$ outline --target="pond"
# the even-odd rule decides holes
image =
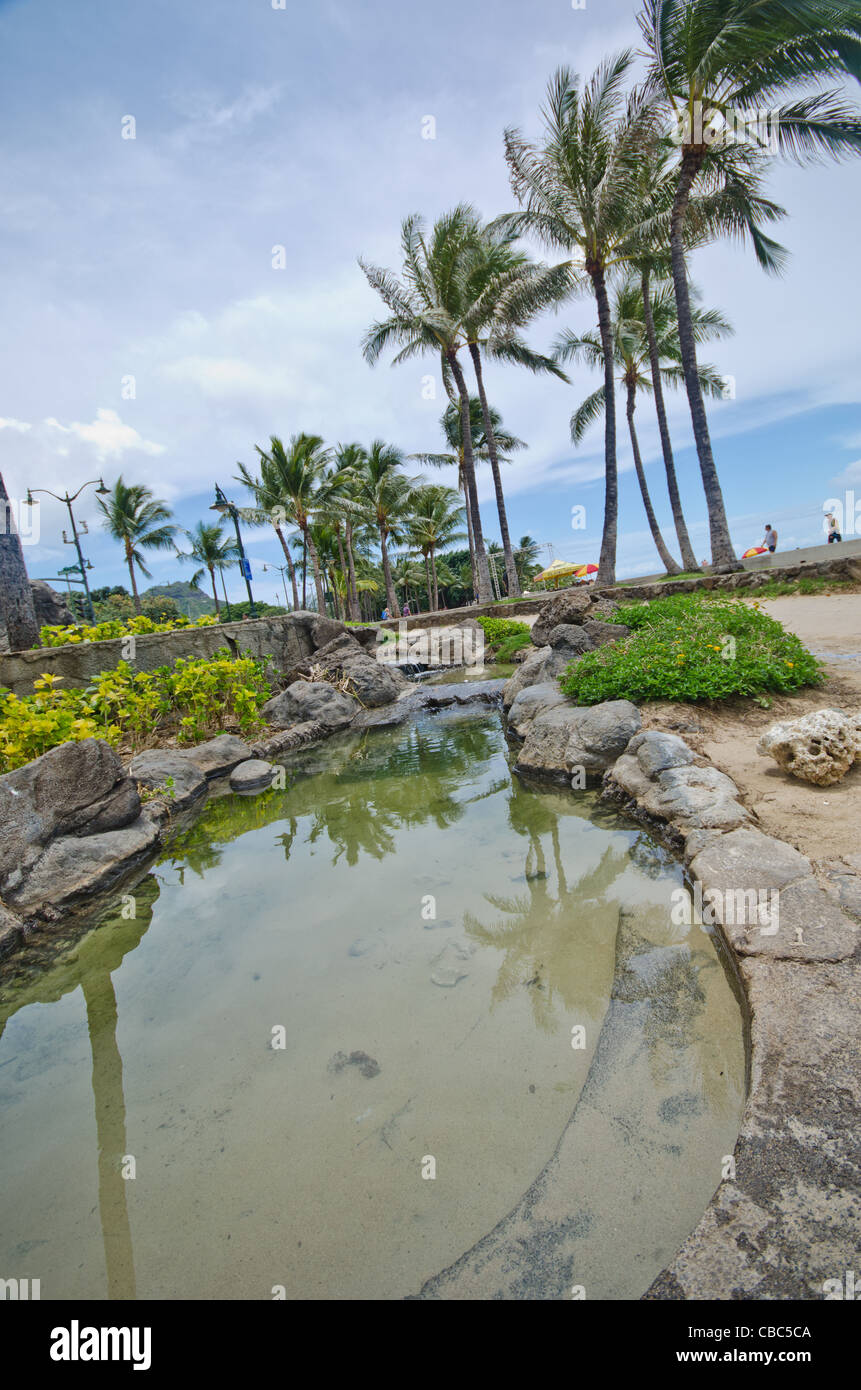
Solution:
[[[642,831],[600,807],[594,793],[527,787],[512,774],[501,718],[486,712],[425,714],[401,728],[345,735],[290,757],[286,787],[253,799],[224,794],[175,840],[154,870],[48,969],[19,975],[0,1006],[0,1274],[41,1280],[41,1298],[269,1299],[282,1288],[287,1298],[396,1299],[415,1294],[505,1218],[551,1159],[567,1126],[581,1144],[567,1199],[580,1217],[575,1256],[529,1296],[558,1299],[575,1276],[590,1298],[638,1298],[698,1220],[720,1180],[721,1156],[732,1152],[744,1097],[745,1058],[740,1007],[710,936],[700,926],[675,925],[669,903],[682,881],[680,867]],[[659,1003],[645,1015],[626,1006],[619,973]],[[623,1051],[598,1047],[610,1014],[628,1021]]]

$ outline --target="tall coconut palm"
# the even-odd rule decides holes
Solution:
[[[649,367],[650,345],[646,329],[640,277],[635,274],[617,286],[613,296],[613,337],[615,362],[620,369],[620,381],[625,391],[626,411],[635,469],[650,530],[658,552],[668,574],[679,574],[680,567],[668,550],[658,525],[647,484],[634,419],[638,391],[653,391]],[[651,307],[656,328],[660,376],[664,385],[679,385],[683,379],[677,320],[672,292],[667,286]],[[603,366],[603,346],[594,334],[577,335],[567,332],[560,336],[556,349],[563,360],[581,360],[594,367]],[[603,413],[605,392],[602,386],[586,399],[571,417],[572,440],[578,444],[588,428]],[[720,337],[732,331],[728,323],[718,311],[693,307],[692,314],[697,341]],[[722,393],[724,379],[712,366],[699,365],[701,387],[719,397]]]
[[[473,212],[465,205],[461,205],[435,222],[429,242],[425,237],[423,219],[411,215],[402,223],[401,240],[403,259],[402,281],[384,269],[359,261],[361,268],[390,311],[389,317],[373,324],[363,338],[363,355],[372,366],[389,345],[399,345],[393,366],[429,352],[442,356],[444,378],[453,381],[463,420],[464,474],[472,529],[478,602],[490,602],[492,591],[479,507],[469,419],[469,395],[458,352],[465,345],[464,313],[467,306],[461,274],[464,253],[473,235]]]
[[[202,566],[209,572],[216,612],[216,616],[220,618],[220,607],[216,584],[216,571],[221,572],[237,564],[239,560],[239,548],[236,539],[224,536],[220,523],[209,524],[199,521],[193,532],[186,531],[185,534],[191,545],[190,552],[177,552],[181,561],[191,561]],[[200,570],[192,579],[192,586],[203,570]]]
[[[390,616],[400,617],[400,609],[393,581],[388,546],[389,539],[398,543],[402,539],[404,520],[409,509],[411,491],[418,481],[401,473],[405,458],[399,449],[378,439],[372,442],[364,460],[355,495],[357,501],[376,525],[379,539],[386,595]]]
[[[463,522],[464,510],[460,505],[457,490],[443,486],[430,484],[414,489],[411,500],[411,512],[407,522],[407,533],[413,546],[424,558],[429,610],[437,610],[439,606],[439,592],[436,559],[438,551],[464,539],[464,533],[459,529]]]
[[[107,497],[96,497],[104,518],[103,524],[114,539],[122,543],[130,577],[135,611],[140,616],[142,609],[135,574],[135,567],[147,578],[152,577],[144,562],[142,550],[164,550],[174,548],[174,537],[178,527],[170,521],[172,513],[166,502],[156,498],[151,489],[142,484],[126,484],[120,475]]]
[[[527,534],[521,537],[515,551],[516,560],[522,585],[531,578],[531,573],[539,568],[540,546],[532,537]]]
[[[277,471],[267,458],[261,461],[261,473],[255,476],[243,463],[238,463],[239,473],[236,480],[243,482],[253,494],[255,499],[255,507],[239,509],[243,520],[250,525],[260,525],[271,523],[282,548],[291,584],[294,611],[300,607],[294,563],[283,527],[286,515],[283,493]]]
[[[311,559],[319,613],[326,614],[326,605],[320,563],[309,528],[319,502],[318,493],[330,455],[321,437],[302,432],[291,436],[287,446],[276,436],[271,436],[268,450],[255,446],[260,459],[261,478],[267,499],[274,499],[266,505],[282,508],[285,516],[297,526],[302,537],[303,550]],[[253,486],[250,473],[240,464],[240,481]],[[307,603],[305,566],[303,567],[302,607]]]
[[[460,269],[463,291],[463,316],[466,340],[475,374],[487,448],[494,486],[509,597],[519,595],[520,589],[508,525],[493,416],[487,400],[483,376],[482,356],[528,367],[532,372],[550,372],[567,382],[567,377],[553,360],[532,350],[517,332],[536,314],[563,301],[572,291],[572,275],[567,263],[551,267],[535,264],[525,252],[515,247],[516,233],[502,226],[482,226],[476,213],[470,211],[471,225]]]
[[[354,526],[360,517],[360,508],[356,498],[356,489],[367,455],[360,444],[354,442],[344,445],[339,443],[333,452],[333,466],[323,485],[323,504],[327,516],[335,527],[346,581],[347,607],[352,621],[359,621],[361,616],[357,586],[353,534]],[[341,526],[343,526],[344,540],[341,546]]]
[[[505,130],[505,150],[513,190],[523,211],[496,220],[511,231],[533,235],[546,246],[569,254],[573,284],[576,289],[590,288],[596,303],[604,363],[605,391],[605,503],[598,583],[614,583],[618,516],[615,401],[611,310],[607,282],[615,266],[624,261],[636,234],[630,214],[638,158],[655,139],[655,116],[646,99],[635,92],[625,102],[624,85],[632,64],[632,55],[628,51],[606,61],[585,85],[568,68],[560,68],[550,82],[544,110],[545,134],[541,146],[530,145],[516,129]]]
[[[754,139],[736,140],[732,129],[736,112],[778,110],[778,119],[769,122],[768,144],[799,161],[861,153],[861,119],[839,90],[799,93],[802,87],[826,80],[840,82],[848,72],[861,79],[861,6],[854,0],[659,0],[645,0],[639,21],[651,62],[650,90],[660,94],[673,116],[677,149],[676,186],[670,221],[670,245],[685,382],[709,517],[713,563],[718,570],[738,568],[713,455],[698,368],[687,274],[685,236],[686,213],[695,185],[743,197],[768,163],[767,148]],[[781,264],[773,243],[758,230],[750,229],[756,254],[763,268],[774,271]]]
[[[452,401],[441,416],[440,423],[448,451],[440,453],[419,453],[408,456],[424,466],[439,467],[455,466],[458,470],[458,485],[466,497],[466,489],[463,464],[464,454],[462,442],[462,415],[459,402]],[[526,443],[505,429],[499,411],[489,405],[488,414],[496,450],[497,464],[505,463],[513,452],[527,448]],[[469,402],[470,435],[475,460],[490,459],[490,448],[482,404],[478,397],[472,395]],[[471,561],[474,569],[474,551],[470,512],[468,505],[465,512]]]

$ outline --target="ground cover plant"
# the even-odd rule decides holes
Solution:
[[[498,662],[509,661],[516,652],[529,644],[531,640],[529,626],[524,623],[508,619],[489,617],[478,617],[478,621],[483,630],[488,650]]]
[[[260,711],[271,692],[266,665],[247,656],[235,660],[225,648],[210,659],[184,658],[149,672],[134,672],[126,662],[102,674],[85,690],[62,690],[59,677],[45,673],[34,682],[34,694],[22,697],[0,688],[0,773],[11,771],[66,741],[98,737],[127,752],[164,742],[193,744],[228,728],[247,735],[262,726]]]
[[[42,647],[57,647],[66,645],[117,639],[129,635],[144,635],[152,633],[163,633],[186,628],[216,625],[216,618],[211,615],[204,615],[192,620],[179,613],[175,618],[160,622],[145,615],[124,619],[108,619],[92,624],[76,624],[61,626],[44,625],[40,630],[40,638]]]
[[[746,695],[764,701],[769,693],[787,693],[824,680],[824,668],[794,634],[786,632],[781,624],[761,611],[759,603],[695,593],[673,595],[647,603],[622,604],[612,620],[630,627],[630,637],[587,653],[569,666],[561,679],[561,689],[582,706],[610,699],[699,701]]]

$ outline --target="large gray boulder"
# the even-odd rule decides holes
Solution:
[[[677,736],[652,730],[637,734],[606,776],[605,787],[608,797],[630,804],[641,818],[671,825],[678,837],[694,846],[705,840],[700,832],[709,832],[705,839],[717,832],[733,830],[749,821],[748,814],[738,800],[737,788],[731,779],[712,766],[696,766],[691,749]]]
[[[342,728],[351,722],[361,707],[354,698],[344,694],[325,681],[309,681],[297,680],[263,706],[262,715],[272,728],[285,729],[297,724],[315,720],[330,730]]]
[[[171,812],[187,810],[207,794],[207,779],[205,774],[194,760],[185,751],[173,749],[152,749],[136,754],[129,765],[129,774],[140,789],[154,793],[170,807]]]
[[[550,635],[554,628],[562,624],[579,624],[590,615],[591,603],[589,593],[581,589],[571,589],[561,593],[545,604],[531,630],[531,638],[534,645],[540,647],[548,644]]]
[[[22,920],[6,906],[0,902],[0,960],[15,950],[22,943],[24,935]]]
[[[373,708],[392,702],[410,683],[406,677],[393,666],[374,660],[351,634],[346,633],[321,647],[314,655],[313,663],[316,668],[335,678],[346,676],[351,684],[351,691],[365,708]]]
[[[7,887],[19,884],[50,842],[59,837],[92,835],[124,827],[139,817],[141,807],[137,788],[124,769],[116,752],[103,740],[91,738],[62,744],[27,764],[0,777],[0,895],[5,896]]]
[[[159,827],[146,815],[142,815],[122,829],[84,836],[64,836],[52,841],[19,884],[6,893],[9,904],[23,913],[37,912],[47,904],[54,908],[71,906],[99,892],[116,888],[155,851],[159,843]]]
[[[542,669],[545,661],[550,654],[552,649],[548,645],[531,652],[520,665],[506,683],[503,693],[503,704],[505,708],[510,707],[518,695],[524,690],[531,686],[540,682]]]
[[[230,775],[230,786],[233,791],[244,794],[257,793],[270,787],[272,783],[272,778],[275,768],[273,764],[265,760],[254,758],[239,764]]]
[[[188,758],[208,781],[225,775],[241,762],[252,756],[251,748],[238,736],[226,733],[183,751],[183,755]]]
[[[560,706],[569,706],[569,702],[555,682],[544,682],[524,688],[515,697],[508,711],[508,731],[521,739],[525,737],[529,727],[537,716]]]
[[[30,580],[30,587],[38,626],[65,626],[74,624],[77,620],[61,595],[43,580]]]
[[[528,725],[523,746],[519,753],[516,766],[520,770],[561,780],[573,779],[574,786],[582,786],[581,775],[593,776],[603,773],[624,751],[631,738],[638,732],[641,723],[638,709],[627,700],[605,702],[591,707],[578,707],[568,704],[550,708],[537,715]]]
[[[630,629],[622,624],[599,621],[590,617],[583,622],[583,629],[596,647],[620,641],[630,635]]]

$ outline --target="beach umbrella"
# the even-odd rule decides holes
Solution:
[[[586,582],[590,577],[598,572],[598,566],[591,563],[579,565],[575,573],[580,582]]]
[[[756,546],[750,548],[744,552],[741,558],[744,559],[767,553],[766,547]]]
[[[557,559],[545,570],[535,576],[535,582],[551,581],[555,585],[562,578],[576,574],[581,567],[573,563]]]

